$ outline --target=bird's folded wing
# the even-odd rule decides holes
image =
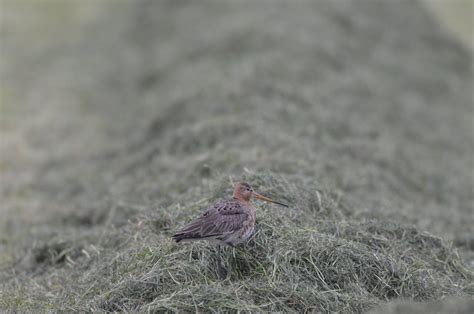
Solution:
[[[234,232],[242,228],[243,224],[248,218],[248,214],[242,207],[240,203],[232,200],[217,202],[216,204],[208,209],[203,215],[182,228],[175,236],[180,236],[184,238],[201,238],[216,237]]]
[[[208,219],[203,219],[200,228],[200,232],[199,232],[202,237],[217,236],[232,233],[239,230],[243,227],[243,223],[248,219],[248,213],[236,213],[232,214],[228,213],[223,214],[218,212],[210,215],[206,217]]]

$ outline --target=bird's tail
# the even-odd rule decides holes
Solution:
[[[179,242],[183,240],[196,240],[201,238],[202,237],[201,232],[201,226],[200,221],[196,220],[185,226],[176,232],[172,237],[176,242]]]
[[[178,243],[183,240],[187,239],[189,237],[184,233],[177,233],[172,236],[173,240],[174,240]]]
[[[173,240],[174,240],[178,243],[181,241],[194,241],[198,240],[211,239],[216,237],[215,235],[203,236],[199,235],[201,234],[183,233],[177,233],[172,236]]]

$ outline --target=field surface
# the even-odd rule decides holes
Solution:
[[[39,311],[228,311],[401,312],[473,312],[474,233],[474,120],[472,52],[435,19],[423,3],[415,1],[50,1],[2,1],[1,5],[0,116],[0,310]],[[223,257],[228,276],[221,279],[216,270],[218,261],[215,248],[207,243],[177,244],[170,241],[172,233],[217,200],[231,195],[231,182],[240,180],[250,182],[258,192],[291,204],[289,209],[257,202],[257,232],[247,245],[225,250]]]

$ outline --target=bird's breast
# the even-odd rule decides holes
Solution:
[[[256,213],[255,208],[249,206],[248,208],[247,206],[248,212],[247,220],[245,221],[244,222],[240,231],[240,237],[244,239],[246,239],[250,237],[254,231],[256,219]]]

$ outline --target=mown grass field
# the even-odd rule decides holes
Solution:
[[[472,53],[420,3],[383,1],[203,1],[84,1],[2,1],[1,27],[0,192],[0,311],[203,311],[426,312],[472,312],[474,255],[473,251],[474,149]],[[216,249],[208,243],[173,244],[171,234],[215,201],[231,195],[231,181],[246,180],[262,193],[290,204],[289,210],[257,202],[257,232],[248,244],[223,252],[227,278],[218,278]]]

